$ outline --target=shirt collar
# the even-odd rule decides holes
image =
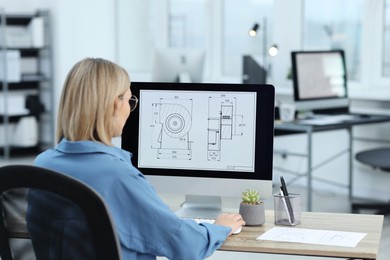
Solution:
[[[104,153],[112,155],[121,159],[125,161],[129,161],[133,155],[129,152],[114,146],[105,145],[105,144],[94,141],[90,141],[86,140],[82,141],[70,141],[64,138],[56,145],[55,149],[61,152],[66,153],[76,154],[97,153]]]

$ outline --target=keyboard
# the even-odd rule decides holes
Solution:
[[[215,221],[215,219],[205,218],[189,218],[191,219],[195,221],[195,222],[199,224],[202,223],[206,223],[213,224]]]
[[[302,119],[297,121],[297,123],[302,124],[320,125],[335,124],[345,122],[349,122],[360,119],[362,116],[355,114],[340,114],[338,115],[317,115],[313,118],[307,119]]]
[[[355,120],[359,118],[359,115],[351,114],[339,114],[337,115],[325,115],[325,117],[326,117],[333,120],[338,121],[342,121]]]
[[[194,220],[197,224],[203,223],[207,223],[212,224],[215,222],[215,219],[205,218],[187,218],[190,219]],[[241,233],[242,227],[239,228],[231,234],[233,234],[235,235]]]

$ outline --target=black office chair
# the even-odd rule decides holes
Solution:
[[[3,194],[12,189],[19,188],[31,188],[43,190],[50,195],[72,204],[75,207],[79,207],[84,215],[84,218],[88,225],[92,246],[96,259],[106,260],[109,259],[120,259],[120,249],[118,239],[108,209],[101,196],[91,188],[85,184],[75,179],[60,173],[47,169],[30,165],[9,165],[0,167],[0,199],[3,199]],[[1,202],[0,205],[0,255],[2,260],[12,260],[13,258],[9,242],[10,235],[12,226],[7,227],[7,221],[4,217],[4,210]],[[83,244],[78,244],[77,247],[82,250]],[[45,204],[41,210],[45,210]],[[48,210],[52,210],[48,204]],[[34,245],[34,237],[31,238]],[[79,249],[75,248],[70,251]]]
[[[378,148],[364,151],[357,153],[355,157],[357,161],[370,166],[374,168],[374,169],[378,169],[384,172],[390,173],[390,148]],[[385,215],[390,213],[390,202],[352,202],[352,212],[357,213],[362,209],[372,210],[376,210],[375,214],[381,214]]]

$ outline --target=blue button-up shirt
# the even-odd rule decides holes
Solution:
[[[191,220],[185,220],[177,217],[159,197],[154,189],[146,179],[143,174],[134,167],[131,162],[131,153],[118,148],[91,141],[82,141],[72,142],[64,139],[53,149],[49,149],[38,156],[35,161],[35,165],[61,172],[81,180],[95,189],[104,199],[110,210],[119,238],[123,259],[156,259],[156,256],[164,256],[170,259],[181,259],[185,260],[198,259],[203,259],[211,255],[224,242],[231,230],[230,228],[211,224],[197,224]]]

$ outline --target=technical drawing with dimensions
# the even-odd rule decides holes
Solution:
[[[159,103],[153,103],[151,104],[153,108],[151,129],[152,127],[152,148],[157,150],[157,159],[184,159],[191,160],[191,145],[189,137],[189,131],[191,130],[192,118],[191,119],[192,111],[192,100],[169,99],[161,98]]]
[[[141,90],[140,95],[140,112],[138,165],[141,167],[207,170],[220,170],[254,172],[256,120],[256,92],[200,91],[170,90]]]
[[[236,115],[237,107],[237,98],[233,96],[234,97],[229,98],[223,97],[209,97],[208,108],[209,115],[208,120],[208,148],[207,146],[208,154],[208,160],[220,160],[222,145],[222,140],[232,140],[234,136],[242,136],[245,125],[243,122],[243,115]]]

